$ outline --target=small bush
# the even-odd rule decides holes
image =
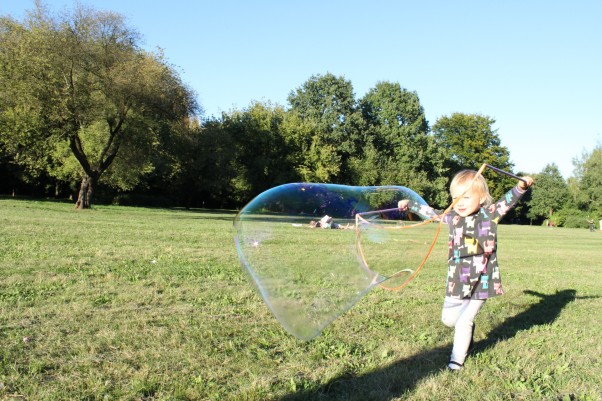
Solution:
[[[588,220],[592,219],[596,219],[587,214],[589,213],[580,210],[571,208],[561,210],[552,217],[552,221],[558,226],[569,228],[589,228]]]

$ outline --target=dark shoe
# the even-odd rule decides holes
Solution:
[[[462,369],[464,365],[454,361],[449,361],[447,366],[447,370],[454,371],[458,371]]]

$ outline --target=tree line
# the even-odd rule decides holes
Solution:
[[[286,106],[256,101],[245,108],[224,113],[218,117],[202,118],[202,109],[192,88],[188,87],[161,51],[149,52],[140,47],[140,33],[125,24],[123,16],[78,5],[72,10],[56,16],[39,1],[22,22],[3,15],[0,22],[0,192],[73,199],[77,208],[88,208],[95,202],[120,204],[217,208],[238,208],[266,189],[288,182],[325,182],[352,185],[403,185],[413,189],[436,207],[449,205],[448,182],[457,171],[486,163],[511,171],[513,167],[508,149],[502,144],[491,116],[457,113],[439,118],[432,126],[427,120],[418,95],[394,82],[378,82],[362,98],[356,98],[351,81],[332,74],[315,75],[289,93]],[[585,218],[602,218],[602,150],[599,146],[575,159],[576,175],[565,181],[553,162],[535,176],[537,182],[523,207],[516,210],[513,219],[539,224],[546,220],[569,226],[586,225]],[[514,184],[514,180],[486,171],[492,194],[496,199]]]

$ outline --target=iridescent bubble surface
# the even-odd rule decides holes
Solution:
[[[416,205],[426,205],[425,201],[411,189],[400,186],[374,186],[358,187],[330,184],[296,183],[278,186],[259,195],[241,210],[234,221],[236,247],[242,265],[248,273],[268,306],[285,329],[299,339],[309,340],[319,335],[326,326],[351,307],[374,287],[389,281],[404,282],[425,257],[434,233],[434,226],[416,224],[427,217],[397,210],[398,200],[409,199]]]

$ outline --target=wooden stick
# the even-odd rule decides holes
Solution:
[[[488,164],[485,164],[487,168],[489,168],[496,172],[516,179],[524,182],[526,183],[528,182],[524,179],[514,174],[500,169],[496,167],[492,166]]]

